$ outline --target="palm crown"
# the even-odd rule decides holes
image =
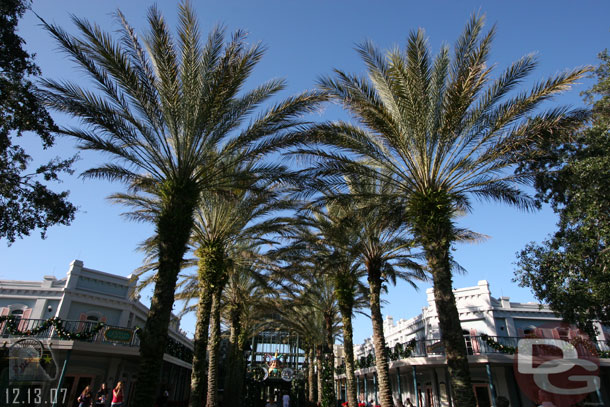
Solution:
[[[338,172],[361,173],[375,179],[385,179],[394,185],[396,195],[430,194],[441,191],[450,194],[452,203],[459,209],[470,208],[468,193],[528,207],[532,201],[513,184],[530,181],[528,173],[512,174],[505,170],[523,159],[522,151],[542,129],[560,125],[570,112],[558,107],[532,118],[526,116],[553,95],[565,90],[586,72],[587,68],[573,70],[536,84],[531,91],[509,97],[509,93],[537,66],[534,56],[528,55],[515,62],[496,78],[492,79],[493,66],[488,66],[488,58],[495,29],[483,34],[483,19],[473,16],[456,45],[454,59],[450,59],[448,47],[442,47],[436,58],[431,58],[423,31],[419,30],[409,36],[405,53],[396,48],[383,55],[368,41],[357,48],[368,70],[368,79],[336,70],[336,78],[325,77],[320,80],[320,87],[343,104],[365,127],[360,127],[347,122],[335,122],[316,127],[315,134],[318,140],[349,151],[356,155],[345,155],[321,149],[315,151],[322,160],[317,170],[331,175]]]

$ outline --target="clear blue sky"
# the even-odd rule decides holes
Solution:
[[[419,1],[293,0],[223,1],[195,0],[194,4],[204,34],[216,23],[224,23],[230,29],[242,28],[248,31],[252,42],[262,41],[269,49],[252,77],[252,84],[278,76],[287,79],[289,86],[284,96],[314,87],[317,76],[330,73],[333,67],[360,73],[363,68],[353,46],[367,38],[382,48],[403,46],[409,31],[420,27],[425,29],[434,53],[443,42],[452,45],[472,12],[486,13],[488,26],[497,22],[498,30],[490,60],[501,70],[511,62],[528,53],[537,53],[540,63],[531,78],[537,80],[569,68],[597,63],[596,54],[610,45],[610,1],[575,2],[571,1]],[[46,240],[41,240],[37,233],[8,247],[0,241],[0,279],[40,280],[43,275],[53,274],[60,278],[64,276],[71,260],[79,258],[89,267],[126,276],[141,264],[141,255],[135,251],[136,245],[151,234],[152,226],[130,222],[119,216],[123,208],[108,202],[106,196],[122,188],[121,184],[79,179],[76,175],[64,178],[62,187],[71,191],[71,199],[80,209],[71,227],[56,226],[50,229]],[[556,218],[549,209],[527,214],[499,204],[482,203],[475,206],[474,212],[461,220],[462,224],[476,231],[491,236],[491,240],[475,245],[460,245],[454,253],[456,258],[469,273],[455,278],[455,287],[474,285],[481,279],[490,280],[493,296],[505,295],[519,301],[533,301],[531,293],[511,282],[514,270],[515,255],[528,241],[539,241],[554,230]],[[109,30],[113,29],[112,13],[119,7],[140,34],[145,28],[145,17],[150,1],[90,1],[34,0],[33,10],[44,19],[74,32],[70,14],[89,19]],[[20,34],[27,40],[27,49],[37,54],[37,63],[47,77],[79,80],[82,76],[57,48],[32,13],[28,12],[20,24]],[[400,284],[390,289],[383,312],[397,318],[408,318],[418,314],[426,303],[424,285],[419,292]],[[23,143],[35,157],[66,156],[75,153],[73,140],[60,139],[51,151],[40,151],[38,140],[33,137],[25,137]],[[582,104],[579,92],[591,85],[591,80],[584,80],[578,87],[548,104]],[[359,316],[355,322],[355,342],[359,343],[371,334],[370,321]],[[163,1],[158,5],[174,27],[178,10],[174,1]],[[81,153],[81,159],[77,164],[77,173],[103,158],[93,153]],[[345,117],[337,107],[328,107],[320,118],[333,119]],[[185,317],[182,322],[183,329],[193,332],[194,318]],[[70,118],[54,115],[59,124],[73,124]]]

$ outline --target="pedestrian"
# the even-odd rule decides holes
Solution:
[[[92,396],[91,392],[90,387],[88,384],[83,391],[77,399],[79,403],[78,407],[91,407],[92,400]]]
[[[123,389],[123,385],[121,381],[119,381],[116,386],[113,390],[113,395],[112,400],[111,407],[122,407],[124,398]]]
[[[106,405],[106,401],[108,396],[108,390],[105,383],[102,383],[100,387],[100,388],[96,394],[95,401],[95,406],[98,407],[103,407]]]
[[[413,403],[411,402],[410,398],[407,398],[406,401],[406,407],[414,407]]]

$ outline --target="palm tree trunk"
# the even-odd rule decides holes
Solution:
[[[323,348],[322,361],[322,368],[321,372],[322,376],[322,407],[335,407],[336,399],[334,381],[334,345],[333,324],[334,314],[330,311],[324,313],[325,327],[325,344]]]
[[[469,407],[477,405],[472,386],[466,348],[452,286],[452,277],[448,260],[445,266],[440,266],[444,258],[448,259],[448,254],[443,255],[432,248],[424,248],[428,264],[432,272],[434,288],[435,303],[439,320],[439,326],[441,333],[441,341],[445,349],[451,385],[452,399],[456,407]]]
[[[393,407],[393,400],[389,375],[389,367],[386,352],[386,346],[383,328],[383,322],[380,304],[381,280],[380,271],[375,267],[369,267],[369,272],[368,279],[370,290],[370,306],[373,331],[373,339],[375,354],[375,361],[378,384],[378,396],[381,407]]]
[[[189,403],[189,407],[201,407],[202,402],[205,398],[206,389],[205,374],[207,366],[206,361],[210,316],[212,301],[211,293],[206,284],[200,284],[200,293],[197,314],[196,330],[194,340],[194,352],[191,379],[191,390]]]
[[[453,402],[456,407],[476,407],[476,400],[472,386],[466,348],[452,286],[451,262],[450,249],[453,238],[453,225],[451,221],[452,208],[447,204],[439,204],[437,200],[431,199],[421,206],[422,210],[415,224],[415,231],[420,240],[423,247],[429,269],[433,277],[435,302],[441,334],[441,341],[445,349],[450,380],[450,384]]]
[[[212,301],[210,329],[210,336],[208,346],[208,374],[206,407],[217,407],[218,377],[218,355],[221,336],[220,327],[220,313],[221,291],[220,287],[215,287]]]
[[[308,351],[308,399],[310,403],[315,403],[317,398],[317,382],[315,377],[314,356],[314,352],[313,348]]]
[[[156,282],[150,308],[140,342],[140,362],[137,383],[132,404],[141,407],[153,407],[158,392],[160,377],[168,334],[168,330],[174,299],[177,278],[193,225],[193,215],[196,202],[196,194],[192,194],[189,187],[183,186],[177,190],[168,192],[169,200],[163,207],[159,216],[156,227],[158,239],[158,260],[159,265]]]
[[[323,365],[322,360],[323,354],[319,345],[317,348],[316,354],[317,376],[317,402],[321,405],[323,401]]]
[[[229,317],[230,321],[230,333],[228,349],[227,369],[225,379],[224,405],[238,407],[241,402],[241,397],[243,390],[244,366],[244,358],[241,347],[239,343],[239,339],[241,335],[241,329],[240,310],[232,310]]]
[[[343,330],[343,339],[345,362],[345,367],[347,394],[347,400],[349,407],[358,407],[356,381],[354,370],[353,334],[352,323],[352,312],[351,308],[340,307],[341,311]]]

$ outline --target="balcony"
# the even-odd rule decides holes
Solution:
[[[12,332],[9,328],[7,322],[0,323],[0,338],[11,338],[16,339],[28,337],[43,340],[72,340],[89,343],[98,344],[107,344],[116,346],[135,347],[139,347],[140,343],[140,339],[136,332],[137,328],[131,328],[109,325],[104,324],[99,330],[91,335],[87,335],[95,331],[98,325],[98,321],[80,321],[72,320],[62,321],[62,332],[70,334],[81,334],[86,337],[79,339],[72,339],[60,334],[56,327],[52,325],[44,327],[48,320],[36,319],[19,319],[14,323],[17,327],[18,333]],[[168,345],[165,353],[171,356],[176,357],[188,363],[192,363],[192,347],[188,346],[183,343],[189,341],[184,339],[181,334],[175,334],[171,332],[168,341]],[[45,328],[31,335],[24,335],[25,332],[38,330],[42,327]],[[182,340],[171,338],[174,336]]]
[[[135,328],[130,328],[108,325],[104,325],[101,329],[90,338],[80,340],[86,342],[138,347],[140,343],[139,337],[135,333]],[[84,334],[92,332],[99,322],[94,321],[73,321],[63,321],[62,327],[64,331],[75,334],[79,333]],[[35,330],[41,326],[47,321],[40,319],[21,319],[17,321],[18,332],[25,332]],[[50,326],[34,335],[27,336],[38,339],[44,339],[69,340],[61,337],[54,326]],[[22,334],[11,334],[6,323],[0,323],[0,338],[21,338],[26,336]],[[124,333],[119,337],[118,332]],[[118,333],[114,337],[113,333]]]
[[[518,345],[519,340],[524,338],[518,337],[486,336],[488,337],[464,335],[464,339],[468,355],[513,354]],[[433,339],[431,340],[418,340],[413,342],[409,342],[387,348],[389,358],[391,361],[402,360],[407,360],[412,357],[445,357],[445,350],[439,339]],[[355,359],[357,369],[362,368],[367,368],[375,366],[375,358],[372,353],[366,356],[357,356]],[[593,345],[601,358],[610,358],[610,347],[607,341],[598,341]],[[586,345],[581,342],[574,344],[579,352],[587,352]]]

